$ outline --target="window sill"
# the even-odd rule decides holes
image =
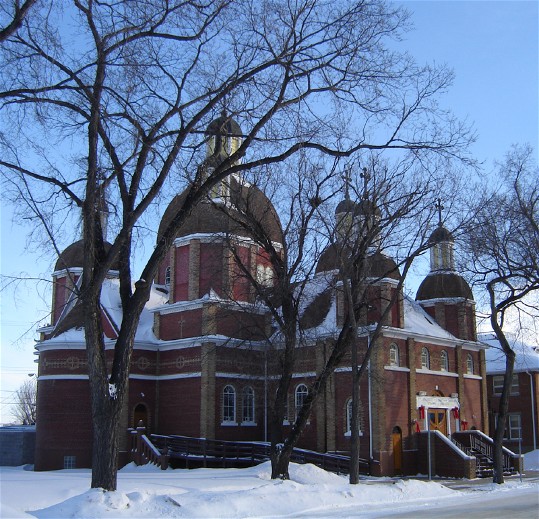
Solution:
[[[350,438],[351,436],[351,431],[348,431],[344,433],[344,435],[346,438]],[[363,436],[363,432],[361,431],[359,431],[359,437],[362,437]]]
[[[255,422],[249,421],[245,421],[240,423],[241,426],[255,426],[258,424]]]
[[[238,424],[237,422],[227,421],[223,421],[225,422],[221,422],[221,426],[229,427],[232,426],[238,426]]]

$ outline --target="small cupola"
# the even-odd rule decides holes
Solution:
[[[454,239],[452,234],[442,225],[441,211],[443,208],[439,199],[436,206],[438,210],[439,219],[437,228],[434,230],[429,239],[430,249],[430,268],[431,272],[446,271],[455,271],[454,258]]]
[[[211,122],[207,128],[205,134],[207,141],[207,150],[206,161],[222,161],[234,154],[240,148],[242,141],[242,131],[238,123],[230,116],[223,111],[220,117]]]

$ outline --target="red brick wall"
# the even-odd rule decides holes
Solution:
[[[159,397],[158,420],[157,432],[160,434],[176,434],[196,437],[200,436],[200,377],[168,380],[161,380],[159,383]]]
[[[40,380],[38,386],[35,471],[64,469],[64,456],[76,456],[76,468],[91,467],[92,445],[92,430],[89,387],[88,380]]]
[[[223,254],[223,243],[200,243],[200,261],[199,284],[199,297],[206,295],[213,289],[219,296],[223,297],[223,274],[222,270]]]
[[[202,308],[198,309],[159,315],[159,338],[163,340],[170,340],[191,337],[198,337],[202,335]]]
[[[188,300],[189,265],[189,244],[175,248],[175,261],[174,284],[174,302]]]

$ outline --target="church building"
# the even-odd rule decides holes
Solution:
[[[277,247],[284,242],[279,216],[267,195],[238,175],[232,175],[194,208],[178,234],[157,275],[137,331],[122,422],[126,432],[120,463],[127,462],[128,429],[142,421],[150,433],[228,440],[263,441],[268,440],[268,408],[276,387],[278,339],[268,341],[273,326],[268,310],[257,301],[254,289],[242,269],[271,290],[273,275],[270,259],[233,215],[248,208]],[[467,282],[455,271],[453,236],[440,224],[430,238],[431,267],[413,300],[401,291],[397,263],[380,251],[367,258],[373,311],[366,317],[368,325],[374,325],[385,301],[399,290],[371,356],[367,375],[362,378],[360,390],[360,456],[369,461],[372,475],[417,474],[421,433],[431,429],[451,438],[453,433],[476,428],[488,434],[485,345],[477,341],[474,298]],[[76,241],[60,255],[54,268],[51,325],[40,329],[41,339],[36,346],[39,366],[35,470],[90,467],[92,441],[88,379],[82,313],[74,289],[82,278],[83,241]],[[335,244],[329,245],[320,257],[302,304],[301,324],[307,337],[298,350],[283,429],[291,426],[312,382],[326,360],[328,348],[343,323],[343,306]],[[345,355],[320,397],[298,446],[318,452],[350,452],[352,370],[350,353]],[[237,150],[243,135],[237,122],[223,115],[208,126],[208,158],[200,168],[212,168],[212,162]],[[103,287],[101,307],[106,349],[112,352],[122,318],[117,265],[113,267]],[[366,204],[353,202],[347,198],[337,206],[335,220],[360,218]],[[182,204],[187,192],[176,195],[164,213],[157,234],[161,234]],[[364,351],[370,341],[369,326],[358,337],[358,351]]]

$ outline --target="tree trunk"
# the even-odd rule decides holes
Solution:
[[[286,444],[279,443],[271,446],[271,452],[270,456],[272,469],[271,478],[276,479],[289,480],[289,464],[293,448],[284,446]]]
[[[490,283],[487,287],[489,292],[491,303],[491,315],[490,317],[491,325],[501,346],[506,358],[506,365],[503,388],[499,403],[498,414],[494,437],[493,482],[499,484],[504,484],[503,441],[507,418],[507,413],[513,375],[515,358],[515,353],[510,346],[504,333],[498,321],[498,310],[495,304],[495,293]]]
[[[117,487],[117,477],[119,448],[120,418],[122,406],[119,398],[113,399],[109,397],[108,401],[93,403],[94,412],[93,421],[94,426],[93,437],[92,468],[92,475],[91,488],[102,488],[108,491],[114,491]],[[98,414],[95,416],[95,408],[97,407]]]

